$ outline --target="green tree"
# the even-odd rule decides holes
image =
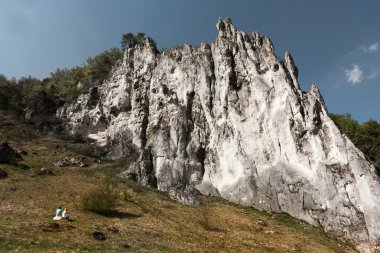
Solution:
[[[127,48],[128,48],[133,44],[134,38],[134,34],[132,33],[126,33],[128,34],[123,34],[122,37],[121,43],[121,47],[123,51]]]
[[[342,133],[346,134],[355,145],[365,154],[367,158],[373,162],[380,174],[380,124],[374,120],[370,120],[362,124],[360,124],[355,120],[352,119],[350,114],[341,115],[335,114],[331,114],[330,116],[338,127]]]
[[[94,57],[90,57],[87,59],[87,63],[85,67],[86,75],[91,81],[95,83],[97,82],[101,82],[106,79],[108,75],[117,61],[121,59],[123,55],[119,48],[112,48],[109,50],[107,50]]]
[[[3,75],[0,74],[0,109],[3,110],[7,110],[19,112],[22,111],[22,107],[20,103],[20,96],[21,98],[20,90],[15,79],[9,80]]]
[[[86,75],[83,67],[75,67],[71,69],[58,69],[51,73],[49,78],[46,80],[47,92],[52,96],[53,96],[56,101],[57,106],[60,106],[67,102],[71,102],[79,96],[82,90],[78,87],[78,83],[82,81],[82,80],[86,80]],[[51,92],[57,92],[54,94]]]
[[[135,37],[134,44],[136,45],[142,43],[142,42],[145,37],[145,33],[139,32]]]
[[[377,121],[373,120],[370,120],[360,125],[356,134],[355,139],[355,144],[365,153],[368,158],[374,162],[376,166],[380,169],[380,125]]]
[[[49,78],[47,78],[45,82],[47,94],[55,100],[58,107],[63,105],[64,103],[71,102],[77,98],[82,93],[86,91],[91,87],[99,84],[107,78],[112,68],[116,63],[116,62],[122,58],[122,53],[120,49],[116,48],[112,48],[92,57],[88,58],[83,66],[69,69],[58,69],[52,73],[51,73]]]
[[[121,47],[123,51],[127,48],[130,48],[135,46],[141,43],[145,37],[145,33],[140,32],[135,35],[132,33],[123,34],[122,37],[121,43]]]
[[[334,114],[330,114],[330,116],[337,125],[341,131],[345,134],[352,140],[355,138],[356,133],[359,126],[359,123],[355,120],[352,119],[350,114],[346,113],[345,115]]]

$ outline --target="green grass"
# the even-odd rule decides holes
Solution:
[[[284,214],[271,214],[235,204],[214,197],[202,197],[202,205],[198,207],[183,206],[170,199],[166,193],[118,178],[115,173],[136,159],[137,155],[133,154],[129,157],[116,161],[104,160],[100,163],[93,163],[87,168],[72,167],[56,168],[51,163],[65,157],[73,157],[79,155],[72,146],[79,145],[70,139],[60,139],[56,136],[37,133],[27,126],[17,123],[17,127],[10,125],[13,121],[9,119],[6,126],[0,124],[0,139],[7,140],[11,145],[24,148],[29,154],[18,162],[31,168],[27,169],[13,165],[0,165],[9,174],[8,178],[0,180],[0,252],[319,252],[356,252],[351,245],[330,237],[318,227],[312,226]],[[91,189],[105,184],[111,185],[118,196],[119,204],[113,213],[103,215],[81,209],[81,197]],[[46,231],[45,227],[52,222],[55,210],[60,205],[67,208],[74,221],[60,221],[60,230]],[[96,231],[102,231],[107,239],[103,241],[96,241],[90,234]],[[53,173],[49,175],[36,175],[42,166]],[[116,234],[107,229],[113,225],[119,230]],[[83,149],[89,144],[81,143]]]

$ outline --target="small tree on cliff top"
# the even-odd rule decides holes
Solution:
[[[121,45],[122,50],[124,50],[127,48],[133,47],[134,46],[142,42],[145,37],[145,33],[142,33],[140,32],[135,35],[133,33],[129,33],[125,34],[122,36]]]

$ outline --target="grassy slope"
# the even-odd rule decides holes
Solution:
[[[20,162],[31,167],[29,169],[8,165],[0,165],[9,174],[8,178],[0,180],[0,252],[18,251],[23,252],[45,251],[50,252],[227,252],[356,252],[347,244],[330,238],[321,229],[307,224],[283,214],[270,214],[250,208],[232,204],[216,198],[203,197],[201,207],[183,206],[169,199],[166,193],[144,187],[132,182],[122,181],[113,175],[120,169],[121,162],[110,162],[96,163],[86,168],[55,168],[51,163],[65,156],[72,157],[76,155],[72,150],[86,144],[76,144],[71,141],[58,139],[53,136],[36,133],[26,126],[0,115],[0,140],[7,140],[11,145],[23,147],[29,154]],[[111,182],[120,195],[120,206],[117,214],[111,218],[80,210],[79,196],[92,187],[106,182]],[[61,221],[59,229],[50,229],[47,225],[51,224],[54,212],[58,205],[66,206],[75,221]],[[102,231],[108,238],[104,241],[96,241],[90,236],[93,231]],[[50,168],[55,174],[51,176],[38,176],[37,172],[42,167]],[[120,230],[115,233],[107,230],[111,225]]]

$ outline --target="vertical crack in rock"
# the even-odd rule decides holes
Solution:
[[[187,96],[186,114],[186,119],[191,122],[191,127],[189,129],[191,130],[187,132],[191,132],[193,128],[193,126],[192,126],[194,122],[192,113],[193,111],[193,100],[196,92],[192,91],[186,94]]]
[[[141,134],[141,142],[142,148],[145,148],[147,141],[147,129],[149,121],[149,102],[147,93],[149,89],[149,87],[147,87],[146,90],[146,92],[143,99],[142,98],[143,116]]]
[[[98,104],[99,100],[99,98],[98,87],[92,87],[89,92],[90,93],[89,95],[89,99],[87,105],[88,107],[92,109]]]
[[[322,110],[321,103],[318,101],[316,101],[313,108],[313,118],[312,120],[314,127],[311,132],[313,134],[317,134],[320,130],[322,127],[322,122],[321,115],[320,115]]]
[[[212,116],[213,106],[214,97],[215,87],[215,65],[214,60],[212,56],[212,54],[211,53],[209,57],[210,61],[210,64],[211,76],[206,76],[206,81],[208,85],[210,95],[209,100],[209,109]]]
[[[203,178],[205,171],[205,163],[206,155],[206,151],[205,147],[202,146],[205,144],[201,143],[201,147],[198,149],[197,154],[197,159],[201,164],[201,173],[200,177]]]
[[[229,84],[234,91],[239,91],[241,87],[238,83],[237,75],[236,70],[236,65],[234,56],[231,50],[227,50],[226,53],[227,58],[228,56],[228,62],[230,66],[230,70],[231,70],[228,77],[229,83]]]

